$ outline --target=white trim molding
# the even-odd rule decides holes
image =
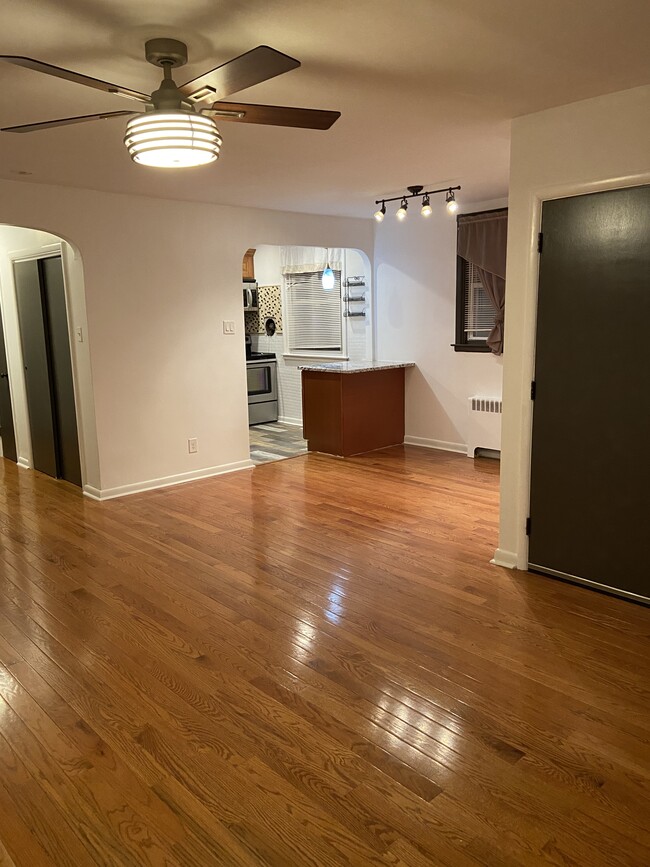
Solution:
[[[466,455],[468,454],[468,448],[466,444],[449,442],[426,438],[407,435],[404,439],[404,444],[451,452]]]
[[[94,500],[102,501],[190,482],[245,469],[254,468],[255,465],[250,459],[214,467],[210,467],[166,477],[100,490],[90,485],[83,485],[83,495]]]
[[[518,568],[517,563],[518,558],[516,552],[508,551],[498,548],[495,552],[494,558],[490,562],[495,565],[511,569],[515,569]]]
[[[296,418],[283,416],[279,416],[278,421],[279,423],[287,425],[292,426],[302,427],[304,421],[300,418]]]

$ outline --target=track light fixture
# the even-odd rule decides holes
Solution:
[[[400,206],[396,213],[398,220],[403,221],[407,218],[408,200],[422,196],[422,204],[420,213],[424,217],[429,217],[433,211],[430,201],[430,196],[437,194],[445,193],[447,211],[452,214],[456,212],[459,206],[455,199],[454,190],[461,190],[460,186],[425,191],[422,185],[407,186],[408,194],[375,201],[375,205],[382,205],[374,214],[374,219],[379,223],[383,222],[386,212],[386,202],[400,201]]]
[[[457,212],[459,206],[455,199],[453,188],[450,188],[447,193],[446,198],[446,206],[447,210],[451,215]]]

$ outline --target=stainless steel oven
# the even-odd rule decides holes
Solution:
[[[262,358],[254,356],[246,361],[247,369],[247,381],[249,420],[249,425],[251,425],[278,420],[277,363],[274,356],[270,358]]]

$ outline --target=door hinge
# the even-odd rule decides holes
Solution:
[[[538,253],[542,253],[543,247],[543,234],[542,232],[538,233],[537,249]]]
[[[530,400],[534,401],[536,397],[536,381],[531,381],[530,396]]]
[[[527,516],[526,523],[526,528],[525,526],[526,535],[529,536],[531,535],[531,518]]]

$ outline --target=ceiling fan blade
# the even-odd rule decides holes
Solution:
[[[101,120],[120,116],[127,117],[141,112],[118,111],[112,112],[79,116],[48,121],[21,125],[10,127],[0,129],[0,132],[25,133],[53,128],[95,120]]]
[[[301,65],[299,61],[263,44],[180,86],[179,89],[183,95],[194,102],[199,102],[204,100],[222,98],[289,71]]]
[[[214,103],[210,109],[202,109],[201,113],[226,121],[323,130],[329,129],[340,116],[341,112],[333,111],[288,107],[225,102],[220,100]]]
[[[81,84],[102,91],[115,94],[144,103],[149,103],[152,98],[148,95],[75,72],[27,57],[19,56],[0,55],[0,61],[30,69],[75,83]]]

